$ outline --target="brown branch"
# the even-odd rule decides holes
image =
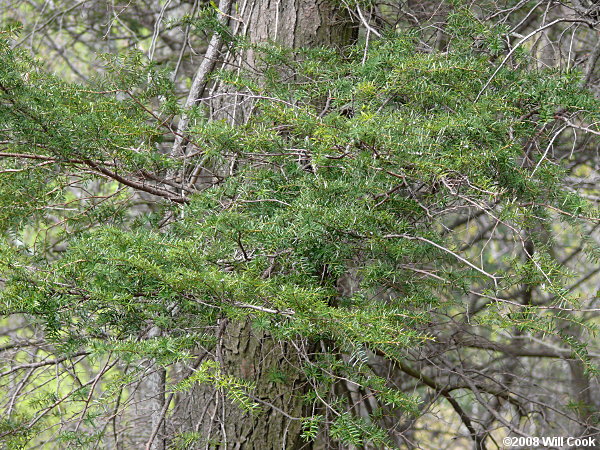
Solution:
[[[184,204],[190,202],[186,198],[175,196],[171,193],[165,190],[146,185],[142,183],[128,179],[116,173],[105,168],[90,160],[86,160],[85,163],[95,170],[125,185],[141,191],[149,193],[169,200],[175,203]]]

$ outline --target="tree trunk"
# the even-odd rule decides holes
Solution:
[[[171,433],[196,432],[201,436],[194,448],[292,449],[313,447],[301,439],[301,417],[304,416],[302,398],[307,384],[301,373],[301,359],[294,345],[274,340],[267,332],[253,327],[250,321],[236,322],[222,319],[219,329],[219,343],[216,350],[216,357],[224,373],[253,383],[255,387],[251,394],[260,406],[260,411],[249,413],[228,399],[225,392],[215,390],[213,386],[206,384],[194,387],[191,392],[177,399]],[[346,10],[325,0],[259,0],[239,3],[237,10],[242,20],[233,24],[234,31],[244,35],[252,43],[274,42],[280,45],[292,48],[319,46],[342,46],[351,43],[356,33]],[[240,96],[226,94],[211,102],[212,118],[239,124],[247,120],[251,109],[240,103]],[[226,57],[226,67],[252,67],[260,74],[257,55],[251,48],[240,54]],[[227,88],[216,84],[210,94],[232,92]],[[191,173],[201,173],[203,168],[197,168]]]
[[[250,322],[233,322],[223,319],[220,328],[222,332],[216,352],[223,373],[254,383],[255,387],[250,393],[253,400],[260,405],[260,410],[251,412],[245,411],[227,397],[227,392],[215,390],[213,386],[206,384],[197,386],[179,402],[174,432],[193,431],[201,434],[195,448],[257,449],[294,449],[307,444],[300,439],[301,423],[299,419],[304,415],[301,395],[304,391],[304,382],[299,371],[299,361],[295,349],[288,344],[275,341],[265,332],[253,328]]]

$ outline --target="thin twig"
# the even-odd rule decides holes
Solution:
[[[417,236],[412,236],[404,234],[391,234],[382,236],[385,238],[402,238],[410,240],[419,240],[427,243],[453,256],[457,259],[466,264],[470,267],[481,273],[486,276],[492,279],[496,288],[497,288],[497,280],[501,278],[491,274],[480,268],[466,259],[451,250],[432,241],[423,237]]]

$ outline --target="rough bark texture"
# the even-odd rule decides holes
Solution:
[[[291,48],[314,47],[318,46],[343,47],[355,40],[358,28],[352,24],[350,17],[345,9],[334,5],[332,1],[318,0],[281,0],[275,1],[262,0],[242,2],[239,6],[240,14],[243,20],[235,26],[237,34],[245,36],[247,40],[253,44],[272,43]],[[212,94],[232,93],[232,96],[221,96],[211,102],[212,118],[218,120],[224,119],[236,124],[244,123],[251,113],[253,100],[235,95],[231,88],[223,85],[215,85]],[[248,69],[255,72],[257,78],[260,78],[262,67],[260,57],[251,47],[236,55],[229,55],[227,62],[232,70],[239,68]]]
[[[319,46],[335,46],[348,44],[352,37],[353,30],[349,23],[347,13],[329,1],[319,0],[286,0],[274,1],[262,0],[249,3],[246,22],[247,26],[247,35],[253,43],[272,41],[284,46],[293,48]]]
[[[299,437],[301,430],[301,420],[293,420],[303,416],[303,407],[300,396],[305,388],[298,370],[299,362],[294,350],[288,344],[277,342],[264,332],[254,329],[249,322],[228,322],[222,327],[223,333],[217,351],[217,357],[220,361],[223,372],[241,379],[253,381],[256,387],[251,393],[255,401],[260,404],[260,411],[246,412],[228,398],[226,392],[216,391],[209,385],[198,386],[190,392],[188,397],[182,400],[186,404],[185,413],[179,416],[180,421],[177,425],[180,431],[184,430],[200,432],[202,438],[197,444],[197,448],[268,449],[288,449],[301,448],[304,443]]]
[[[256,387],[252,394],[261,407],[259,412],[247,413],[226,397],[226,393],[217,391],[210,385],[197,386],[184,398],[178,398],[172,432],[192,431],[200,433],[202,439],[196,444],[197,448],[283,449],[308,448],[313,447],[300,438],[303,411],[302,394],[307,386],[300,372],[300,358],[293,345],[275,340],[267,333],[252,326],[250,322],[231,322],[224,319],[220,327],[219,345],[216,350],[216,357],[225,373],[254,383]],[[293,48],[316,46],[342,46],[350,43],[356,31],[344,9],[324,0],[260,0],[240,2],[237,9],[243,20],[232,26],[252,43],[275,42],[280,45]],[[217,85],[210,94],[232,92],[231,96],[222,96],[211,105],[214,119],[225,119],[235,123],[243,123],[252,109],[228,88]],[[251,68],[260,77],[260,63],[255,52],[250,49],[240,55],[227,57],[233,71],[236,67]],[[201,173],[201,167],[194,171]]]

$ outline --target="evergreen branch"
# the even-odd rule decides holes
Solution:
[[[387,239],[394,238],[401,238],[411,240],[418,240],[429,244],[453,256],[460,261],[482,274],[488,277],[493,280],[496,288],[497,288],[497,281],[502,278],[493,275],[478,267],[466,259],[451,250],[432,241],[423,237],[417,236],[412,236],[404,234],[390,234],[382,236]]]
[[[577,19],[559,18],[534,30],[520,40],[508,53],[484,85],[475,98],[474,102],[477,102],[501,69],[514,53],[519,48],[529,39],[539,33],[559,23],[584,23],[593,28],[594,23],[584,19]]]

